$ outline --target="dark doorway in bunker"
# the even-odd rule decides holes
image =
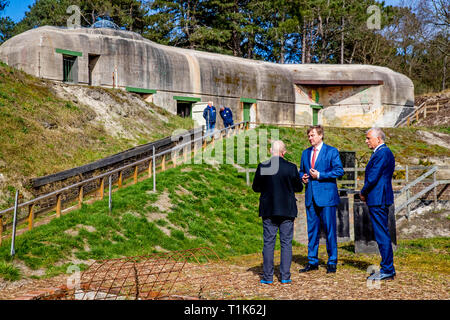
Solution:
[[[94,73],[95,67],[99,59],[100,55],[90,54],[89,53],[88,60],[88,78],[89,76],[88,83],[90,85],[94,85]]]
[[[63,81],[69,83],[77,83],[77,57],[75,56],[67,55],[63,55]]]
[[[177,101],[177,115],[182,117],[184,118],[191,117],[192,103],[192,102],[181,101]]]

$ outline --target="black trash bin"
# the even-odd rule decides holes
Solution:
[[[339,192],[340,198],[340,202],[336,209],[336,227],[337,239],[338,243],[342,242],[346,242],[350,241],[349,218],[349,200],[347,191],[343,190]],[[326,235],[323,227],[321,224],[321,228],[320,243],[322,244],[326,244]]]
[[[353,207],[354,217],[355,253],[360,253],[379,254],[378,246],[375,240],[373,229],[368,207],[365,202],[361,201],[359,194],[355,194]],[[396,238],[396,229],[394,203],[389,208],[388,224],[393,250],[396,250],[397,243]]]

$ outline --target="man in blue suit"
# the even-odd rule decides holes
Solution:
[[[393,154],[389,148],[385,145],[385,133],[379,128],[372,128],[366,132],[366,143],[373,153],[365,169],[365,182],[360,195],[362,201],[365,201],[368,207],[376,241],[382,258],[380,265],[380,271],[372,274],[368,279],[373,280],[382,280],[393,279],[395,275],[395,271],[393,263],[393,251],[388,226],[388,217],[389,207],[394,201],[392,182],[393,173],[395,169],[395,159]]]
[[[344,172],[338,150],[333,147],[323,143],[324,134],[322,126],[318,125],[309,127],[307,131],[308,139],[312,146],[302,152],[299,174],[303,182],[306,186],[305,193],[305,203],[307,215],[308,241],[308,263],[304,268],[299,270],[299,272],[307,272],[318,269],[318,253],[321,225],[321,223],[327,236],[326,243],[328,256],[327,269],[327,273],[335,273],[337,262],[337,244],[336,221],[336,207],[340,201],[337,187],[336,178],[343,176]]]

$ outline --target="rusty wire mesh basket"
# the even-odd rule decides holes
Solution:
[[[136,300],[159,299],[222,299],[230,297],[225,287],[220,284],[230,273],[229,267],[222,263],[217,254],[211,249],[206,247],[185,250],[157,253],[147,255],[103,260],[94,262],[81,274],[80,283],[73,288],[65,290],[63,294],[59,293],[56,297],[46,297],[46,299],[77,300]]]

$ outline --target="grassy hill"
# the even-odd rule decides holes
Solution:
[[[262,229],[258,213],[258,197],[245,182],[245,175],[228,164],[201,164],[179,166],[158,174],[156,194],[152,192],[152,180],[147,180],[117,191],[113,196],[113,211],[109,215],[107,199],[88,205],[23,234],[16,239],[16,262],[20,261],[32,274],[50,276],[64,272],[69,264],[88,265],[92,260],[144,254],[157,251],[172,250],[209,246],[223,258],[235,257],[260,252],[262,248]],[[76,99],[56,95],[52,83],[32,77],[0,63],[0,196],[0,208],[11,206],[16,188],[21,188],[25,179],[43,175],[78,166],[137,145],[170,135],[175,128],[189,128],[193,122],[172,115],[151,103],[144,109],[130,111],[119,124],[130,132],[130,136],[112,135],[106,123],[99,120],[97,111]],[[438,144],[430,144],[421,139],[421,131],[450,134],[448,127],[423,128],[410,128],[386,129],[389,144],[396,157],[397,164],[431,164],[437,158],[448,158],[448,149]],[[325,142],[347,151],[355,151],[359,166],[363,166],[369,160],[370,152],[364,142],[366,128],[325,128]],[[268,130],[270,139],[270,129],[279,129],[279,137],[288,147],[287,159],[298,164],[302,150],[309,146],[306,136],[306,128],[281,128],[262,126],[256,130]],[[10,241],[5,241],[0,248],[0,277],[7,279],[20,279],[20,270],[9,262]],[[83,90],[108,96],[117,102],[117,108],[128,103],[120,90],[87,87]],[[248,163],[248,152],[258,147],[246,145],[246,167],[256,167],[256,163]],[[305,250],[300,244],[296,249]],[[236,142],[233,150],[239,150]]]
[[[94,110],[91,106],[84,104],[78,99],[68,96],[65,99],[55,93],[55,83],[33,77],[0,62],[0,209],[13,205],[13,196],[17,187],[27,197],[31,196],[23,186],[28,178],[41,176],[76,167],[122,151],[126,149],[171,135],[176,128],[192,128],[192,121],[175,116],[155,105],[146,103],[142,105],[134,104],[134,110],[122,116],[119,115],[108,123],[103,120],[105,116],[129,107],[130,102],[126,100],[137,99],[135,95],[119,90],[79,86],[67,86],[81,90],[87,95],[97,95],[99,100],[109,99],[111,111]],[[109,127],[123,127],[127,134],[111,134]]]
[[[16,258],[24,262],[31,270],[44,269],[49,276],[64,271],[70,263],[86,265],[93,259],[102,259],[123,256],[141,255],[159,251],[167,251],[209,246],[221,257],[241,255],[260,251],[262,232],[257,212],[258,196],[245,184],[245,176],[239,173],[230,165],[214,167],[207,165],[184,165],[158,174],[157,183],[157,192],[153,193],[153,180],[149,179],[113,193],[113,210],[109,215],[107,199],[83,207],[24,234],[16,238]],[[0,248],[0,261],[9,261],[10,241],[5,241]]]

